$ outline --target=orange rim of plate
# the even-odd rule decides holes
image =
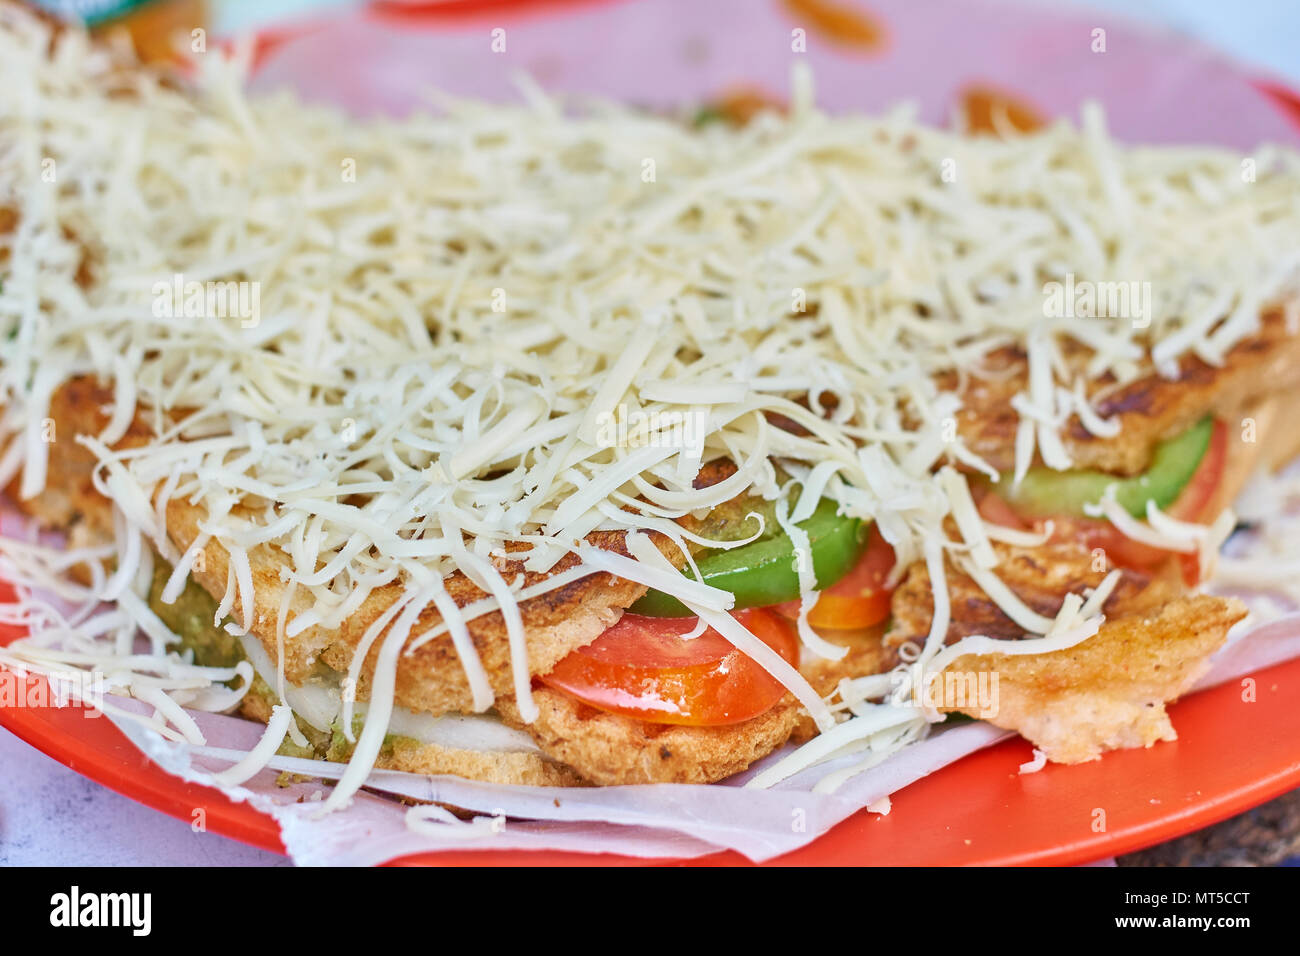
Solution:
[[[1032,758],[1032,746],[1021,738],[1012,738],[956,761],[894,794],[888,816],[860,811],[803,847],[767,863],[771,865],[1077,865],[1132,851],[1181,836],[1250,809],[1300,785],[1300,658],[1248,675],[1255,682],[1253,696],[1244,692],[1245,677],[1193,694],[1168,708],[1180,739],[1144,749],[1113,751],[1100,760],[1073,766],[1050,764],[1033,774],[1019,774],[1019,766]],[[189,783],[164,771],[138,751],[107,717],[92,718],[79,706],[33,708],[0,706],[0,726],[74,771],[133,800],[189,823],[196,808],[204,808],[209,831],[273,852],[285,853],[275,819],[210,787]],[[609,854],[487,849],[416,853],[391,862],[403,866],[600,865],[748,865],[751,861],[730,850],[692,859],[643,859]],[[545,13],[606,2],[602,0],[460,0],[420,3],[372,2],[368,11],[383,23],[435,25],[492,12]],[[1258,81],[1258,88],[1300,126],[1300,93],[1272,81]],[[312,28],[306,24],[266,32],[258,37],[257,58]],[[22,635],[11,628],[0,628],[0,646]]]

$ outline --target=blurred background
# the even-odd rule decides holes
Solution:
[[[1300,86],[1300,3],[1287,0],[1021,0],[1011,2],[1068,11],[1095,11],[1195,37],[1260,70]],[[366,6],[365,0],[35,0],[35,4],[65,15],[84,17],[95,23],[126,22],[144,37],[166,34],[170,25],[203,22],[218,37],[255,31]],[[410,0],[392,0],[384,5],[390,8],[466,5],[466,0]],[[488,0],[478,6],[520,8],[529,0]],[[543,6],[555,6],[555,0],[537,0]]]
[[[1095,9],[1200,38],[1236,58],[1263,68],[1300,85],[1300,2],[1293,0],[1110,0],[1016,0],[1020,2],[1055,8]],[[313,15],[322,10],[364,6],[356,0],[209,0],[213,29],[227,33]]]

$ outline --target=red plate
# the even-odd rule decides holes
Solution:
[[[1300,785],[1300,659],[1257,673],[1257,701],[1243,702],[1236,682],[1193,695],[1170,709],[1181,739],[1145,750],[1111,753],[1100,761],[1073,767],[1050,765],[1036,774],[1018,775],[1018,766],[1030,758],[1030,746],[1017,738],[968,757],[895,794],[889,817],[860,813],[809,845],[774,862],[782,864],[1077,864],[1142,848],[1217,822]],[[930,119],[940,120],[961,83],[986,81],[1010,90],[1032,89],[1034,102],[1049,114],[1074,105],[1078,89],[1092,89],[1111,109],[1113,129],[1145,132],[1156,139],[1270,138],[1268,109],[1248,100],[1249,78],[1229,67],[1195,58],[1205,82],[1183,130],[1169,127],[1169,116],[1141,112],[1142,71],[1181,55],[1171,45],[1182,41],[1152,38],[1106,19],[1112,48],[1096,86],[1078,77],[1093,61],[1077,49],[1077,36],[1089,37],[1095,18],[1073,22],[1053,12],[1015,5],[878,0],[867,5],[890,33],[886,53],[858,63],[833,51],[815,64],[821,90],[832,108],[876,108],[897,98],[903,82]],[[626,89],[640,74],[632,60],[646,45],[644,32],[630,25],[646,2],[617,4],[619,20],[605,25],[581,18],[615,16],[594,0],[465,0],[448,5],[402,3],[398,0],[362,19],[422,25],[447,33],[444,59],[417,49],[416,66],[446,62],[447,78],[414,72],[421,82],[442,79],[459,93],[477,93],[464,66],[483,45],[482,27],[509,24],[511,49],[525,51],[527,70],[558,73],[560,87],[595,87],[636,102],[720,92],[719,86],[770,67],[777,58],[749,50],[736,65],[723,62],[735,50],[704,53],[699,36],[732,35],[738,43],[767,43],[762,21],[776,4],[759,5],[734,31],[711,29],[701,22],[720,5],[678,0],[658,39],[676,51],[693,50],[694,64],[655,65],[644,89]],[[81,774],[138,801],[188,822],[195,807],[206,807],[208,829],[262,848],[284,852],[273,819],[212,789],[185,783],[146,761],[107,719],[87,720],[79,709],[0,708],[0,725]],[[259,49],[269,72],[283,78],[314,59],[296,41],[319,40],[315,61],[333,64],[325,73],[350,90],[357,84],[328,46],[331,28],[351,36],[351,27],[320,21],[303,30],[268,33]],[[554,852],[456,851],[403,858],[405,864],[446,865],[641,864],[641,859]],[[1051,60],[1052,69],[1031,86],[1017,83],[1013,72],[1025,48]],[[1260,84],[1285,114],[1300,119],[1300,100],[1279,86]],[[683,863],[734,864],[747,862],[734,853],[723,853]],[[588,57],[577,38],[601,39],[600,55]],[[907,56],[926,67],[905,78]],[[930,16],[926,29],[918,28],[917,15]],[[350,70],[365,57],[347,57]]]

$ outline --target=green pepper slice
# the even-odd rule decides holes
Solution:
[[[790,537],[783,532],[730,550],[712,549],[699,555],[696,562],[704,582],[735,595],[735,609],[772,605],[797,598],[800,592],[794,545]],[[853,568],[865,549],[869,522],[838,515],[835,501],[823,499],[810,517],[797,525],[808,534],[814,573],[818,589],[828,587],[839,580]],[[676,598],[663,592],[651,590],[628,609],[635,614],[662,617],[688,616],[692,613]],[[688,568],[684,573],[694,579]]]
[[[1043,517],[1068,514],[1086,516],[1084,506],[1098,502],[1111,484],[1116,486],[1116,499],[1133,517],[1146,518],[1147,501],[1153,501],[1162,511],[1174,502],[1196,472],[1210,445],[1214,425],[1212,416],[1207,416],[1186,431],[1157,445],[1150,467],[1142,474],[1127,479],[1093,470],[1056,471],[1043,467],[1030,468],[1018,486],[1013,486],[1011,474],[1003,474],[993,487],[1017,512],[1029,517]]]

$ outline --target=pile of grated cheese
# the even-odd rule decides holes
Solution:
[[[997,582],[991,541],[1018,538],[979,519],[962,470],[993,471],[951,433],[958,400],[935,380],[1013,342],[1029,349],[1030,385],[1019,399],[1018,471],[1038,455],[1052,468],[1070,467],[1058,428],[1074,412],[1099,435],[1113,427],[1089,408],[1058,351],[1070,334],[1096,351],[1088,373],[1133,378],[1149,356],[1163,369],[1190,353],[1213,363],[1256,328],[1261,305],[1295,296],[1300,258],[1300,156],[1263,147],[1248,182],[1240,155],[1216,149],[1123,148],[1108,137],[1100,110],[1012,141],[966,138],[920,125],[906,108],[881,117],[831,117],[814,108],[809,77],[796,72],[790,115],[701,128],[603,102],[568,111],[522,82],[523,106],[442,100],[436,114],[361,121],[284,96],[245,97],[243,61],[204,54],[192,89],[181,90],[69,30],[47,51],[47,27],[7,8],[0,16],[0,209],[17,214],[13,231],[0,237],[0,485],[20,474],[23,497],[42,493],[49,447],[42,434],[52,392],[72,375],[94,374],[116,383],[112,422],[89,445],[101,461],[96,480],[119,508],[118,569],[99,593],[153,635],[142,601],[150,543],[177,568],[168,591],[174,598],[204,543],[227,549],[232,570],[220,611],[252,606],[251,554],[272,555],[313,610],[280,622],[282,641],[312,626],[337,627],[374,588],[399,580],[406,590],[355,657],[380,642],[376,689],[391,687],[401,654],[445,630],[455,639],[480,710],[494,699],[464,622],[500,608],[509,627],[519,710],[534,716],[518,601],[599,570],[673,593],[785,683],[824,729],[822,750],[912,740],[925,720],[889,713],[869,680],[833,707],[727,614],[731,596],[681,576],[640,531],[659,530],[687,546],[675,519],[744,493],[782,499],[782,524],[792,526],[827,496],[846,514],[874,520],[904,566],[924,560],[937,589],[932,634],[909,667],[950,659],[967,644],[943,650],[948,618],[943,559],[976,573],[1025,632],[1055,646],[1084,639],[1100,625],[1098,593],[1066,602],[1055,621],[1033,613]],[[1047,318],[1045,283],[1147,281],[1155,292],[1149,317]],[[257,308],[191,315],[173,288],[236,281]],[[168,499],[186,498],[207,512],[200,540],[182,555],[168,541],[160,516]],[[573,552],[580,565],[526,592],[495,569],[506,544],[525,544],[529,570],[545,571]],[[378,750],[393,701],[375,695],[344,791],[356,788]],[[157,440],[131,452],[113,450],[139,407],[156,424]],[[459,570],[492,597],[457,611],[441,582]],[[738,464],[736,475],[704,491],[691,487],[700,463],[722,455]],[[597,529],[627,529],[631,560],[583,543]],[[1143,532],[1208,549],[1210,539],[1164,519]],[[800,623],[808,654],[843,653]],[[436,632],[414,632],[428,606],[445,616]],[[767,422],[776,412],[809,430],[803,438]],[[86,255],[95,282],[77,282]],[[804,574],[805,608],[816,597]]]

